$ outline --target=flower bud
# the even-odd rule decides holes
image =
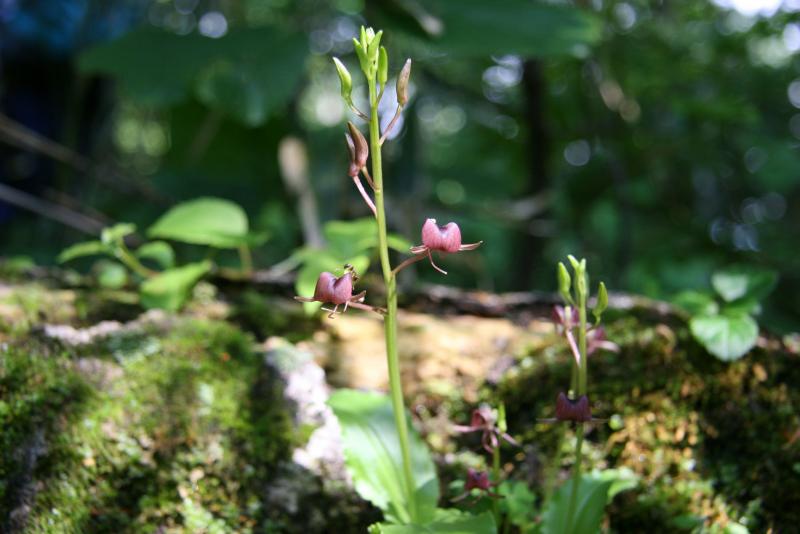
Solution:
[[[380,49],[378,61],[378,82],[381,86],[385,85],[388,79],[388,55],[385,48],[381,45]]]
[[[558,262],[558,273],[559,291],[561,295],[565,302],[572,303],[571,290],[571,278],[565,266],[562,262]]]
[[[349,133],[345,133],[346,144],[347,144],[350,160],[348,171],[348,176],[353,177],[358,176],[360,169],[357,165],[356,160],[354,143],[352,138]]]
[[[341,95],[347,104],[351,104],[352,100],[352,79],[350,73],[342,62],[338,58],[334,57],[333,59],[340,79],[341,89]]]
[[[362,46],[362,45],[357,39],[353,38],[354,48],[355,51],[359,60],[360,67],[365,74],[367,74],[369,70],[369,63],[368,61],[366,47]]]
[[[369,155],[369,147],[366,139],[360,131],[352,122],[348,121],[347,125],[350,137],[354,147],[352,162],[356,164],[358,171],[366,165]]]
[[[383,31],[379,31],[368,41],[367,54],[369,61],[370,67],[375,68],[378,64],[379,60],[380,48],[380,43]],[[372,31],[371,27],[368,32]]]
[[[400,106],[405,106],[408,101],[408,85],[411,69],[411,59],[407,59],[397,78],[396,89],[397,100]]]
[[[424,224],[422,230],[422,242],[424,246],[431,250],[436,250],[449,253],[458,252],[461,246],[461,234],[460,229],[456,223],[451,222],[442,227],[438,226],[435,219],[428,218]]]
[[[597,303],[595,307],[592,312],[597,322],[599,322],[603,312],[605,311],[608,305],[608,296],[606,288],[604,283],[600,282],[598,290]]]

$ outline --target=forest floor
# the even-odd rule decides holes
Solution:
[[[204,283],[181,314],[141,310],[123,294],[63,287],[41,280],[7,279],[0,287],[0,529],[10,533],[159,532],[361,532],[381,514],[355,494],[344,470],[336,422],[324,403],[332,388],[387,389],[381,320],[354,310],[333,319],[311,319],[285,297],[244,290],[223,294]],[[763,336],[751,354],[731,364],[716,360],[692,340],[681,317],[659,310],[611,310],[607,336],[622,347],[619,353],[601,352],[590,358],[590,392],[594,414],[608,421],[591,426],[587,438],[589,468],[616,470],[628,478],[630,487],[611,502],[605,526],[614,532],[733,532],[737,522],[754,532],[790,532],[800,523],[800,406],[798,353],[780,340]],[[572,460],[573,429],[538,421],[553,416],[555,396],[569,384],[570,354],[540,306],[522,304],[505,318],[428,304],[400,314],[400,347],[404,388],[415,423],[434,452],[445,485],[481,461],[477,436],[454,436],[448,428],[468,422],[470,411],[482,402],[506,405],[510,431],[523,446],[504,449],[507,476],[527,482],[540,498],[566,479]]]

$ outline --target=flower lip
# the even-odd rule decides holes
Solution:
[[[352,297],[353,282],[352,275],[349,271],[338,278],[330,272],[322,272],[319,276],[315,289],[313,299],[318,302],[331,303],[336,305],[348,302]]]
[[[461,244],[461,232],[459,226],[454,222],[450,222],[443,226],[438,226],[435,219],[429,218],[425,222],[422,228],[422,242],[424,246],[431,250],[436,250],[449,253],[453,253],[459,251]]]
[[[427,256],[432,266],[446,276],[447,272],[437,266],[433,261],[431,251],[437,251],[444,253],[451,253],[477,249],[482,243],[482,241],[476,243],[466,244],[462,244],[461,239],[461,230],[455,222],[451,222],[443,226],[438,226],[435,219],[429,217],[422,226],[422,245],[413,246],[410,250],[417,258],[407,263],[412,263],[423,257]],[[402,265],[405,266],[406,262]]]
[[[556,409],[555,411],[556,419],[560,421],[586,422],[591,421],[592,417],[587,395],[581,395],[577,400],[570,400],[564,392],[560,392],[556,400]]]

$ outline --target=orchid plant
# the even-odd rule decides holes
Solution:
[[[419,453],[418,437],[408,437],[414,430],[408,423],[403,398],[397,340],[398,303],[397,277],[404,268],[426,258],[437,271],[446,274],[433,260],[433,252],[447,254],[476,249],[482,243],[462,244],[460,228],[454,221],[440,227],[430,218],[423,223],[421,234],[422,244],[410,249],[411,256],[395,266],[390,261],[381,148],[397,124],[409,99],[409,81],[411,73],[411,60],[406,60],[396,78],[395,87],[397,105],[392,119],[381,132],[379,105],[389,85],[388,54],[381,41],[384,32],[362,27],[358,38],[353,40],[355,52],[362,72],[366,79],[369,109],[362,110],[352,101],[353,79],[345,64],[339,58],[333,58],[341,84],[341,94],[345,103],[357,118],[367,123],[367,136],[350,120],[344,134],[349,157],[348,175],[377,222],[378,251],[385,290],[385,304],[372,306],[365,303],[366,291],[353,294],[353,285],[359,277],[348,265],[339,277],[327,271],[319,275],[313,297],[297,296],[298,301],[330,304],[329,317],[333,318],[342,305],[342,312],[353,307],[378,313],[383,318],[392,415],[397,443],[385,443],[380,451],[365,451],[364,456],[374,455],[385,457],[387,451],[399,448],[400,465],[386,465],[385,477],[379,462],[365,463],[347,451],[349,436],[358,436],[358,442],[353,447],[365,447],[364,433],[373,431],[376,424],[363,422],[370,417],[379,417],[382,412],[378,401],[373,397],[358,397],[354,391],[333,397],[330,403],[342,426],[346,452],[351,470],[359,492],[382,509],[390,522],[411,525],[424,525],[435,532],[437,523],[461,521],[458,510],[437,510],[438,489],[433,466],[427,452]],[[492,523],[492,516],[470,520],[472,532],[488,532],[485,526]],[[391,528],[381,524],[370,529],[375,532],[391,532]],[[364,404],[364,414],[356,414],[353,407],[360,402]],[[417,480],[421,464],[427,480]],[[394,473],[401,476],[403,482],[397,486]],[[376,435],[373,439],[385,441],[386,435]]]
[[[588,395],[588,370],[589,356],[599,349],[618,351],[617,345],[607,340],[604,331],[600,325],[601,318],[608,305],[608,295],[604,282],[599,283],[595,306],[592,311],[594,323],[590,324],[587,312],[587,305],[589,298],[589,283],[585,259],[578,260],[570,255],[568,259],[573,270],[572,277],[564,263],[558,263],[558,279],[559,291],[565,304],[554,309],[554,317],[557,330],[566,338],[573,359],[570,391],[560,392],[556,398],[555,418],[543,422],[566,422],[574,425],[576,429],[576,447],[567,508],[563,524],[567,533],[572,532],[579,519],[580,510],[577,508],[583,456],[584,426],[588,423],[603,421],[592,416],[590,401]]]

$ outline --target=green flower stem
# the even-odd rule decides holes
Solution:
[[[587,296],[584,291],[578,291],[579,321],[579,350],[581,355],[580,364],[578,371],[578,387],[577,396],[585,395],[587,390],[587,376],[588,364],[587,341],[587,315],[586,306]],[[567,533],[571,532],[572,526],[575,522],[575,510],[577,502],[578,491],[581,475],[582,453],[582,449],[584,434],[584,427],[583,423],[578,423],[577,431],[576,458],[573,468],[572,481],[568,512],[568,526]],[[577,276],[583,276],[582,272]]]
[[[403,471],[409,511],[413,523],[417,518],[415,484],[411,461],[408,432],[402,388],[397,347],[397,298],[396,279],[390,263],[383,187],[379,119],[375,77],[368,78],[370,105],[370,115],[369,126],[373,181],[375,185],[374,196],[378,229],[379,250],[381,266],[386,290],[387,312],[384,318],[387,355],[391,397],[396,427],[399,436],[403,465]]]
[[[501,482],[500,453],[500,447],[498,442],[498,446],[493,448],[493,478],[494,482],[498,487]],[[495,522],[499,531],[500,531],[502,522],[498,500],[497,498],[493,498],[492,501],[493,513],[495,517]]]

